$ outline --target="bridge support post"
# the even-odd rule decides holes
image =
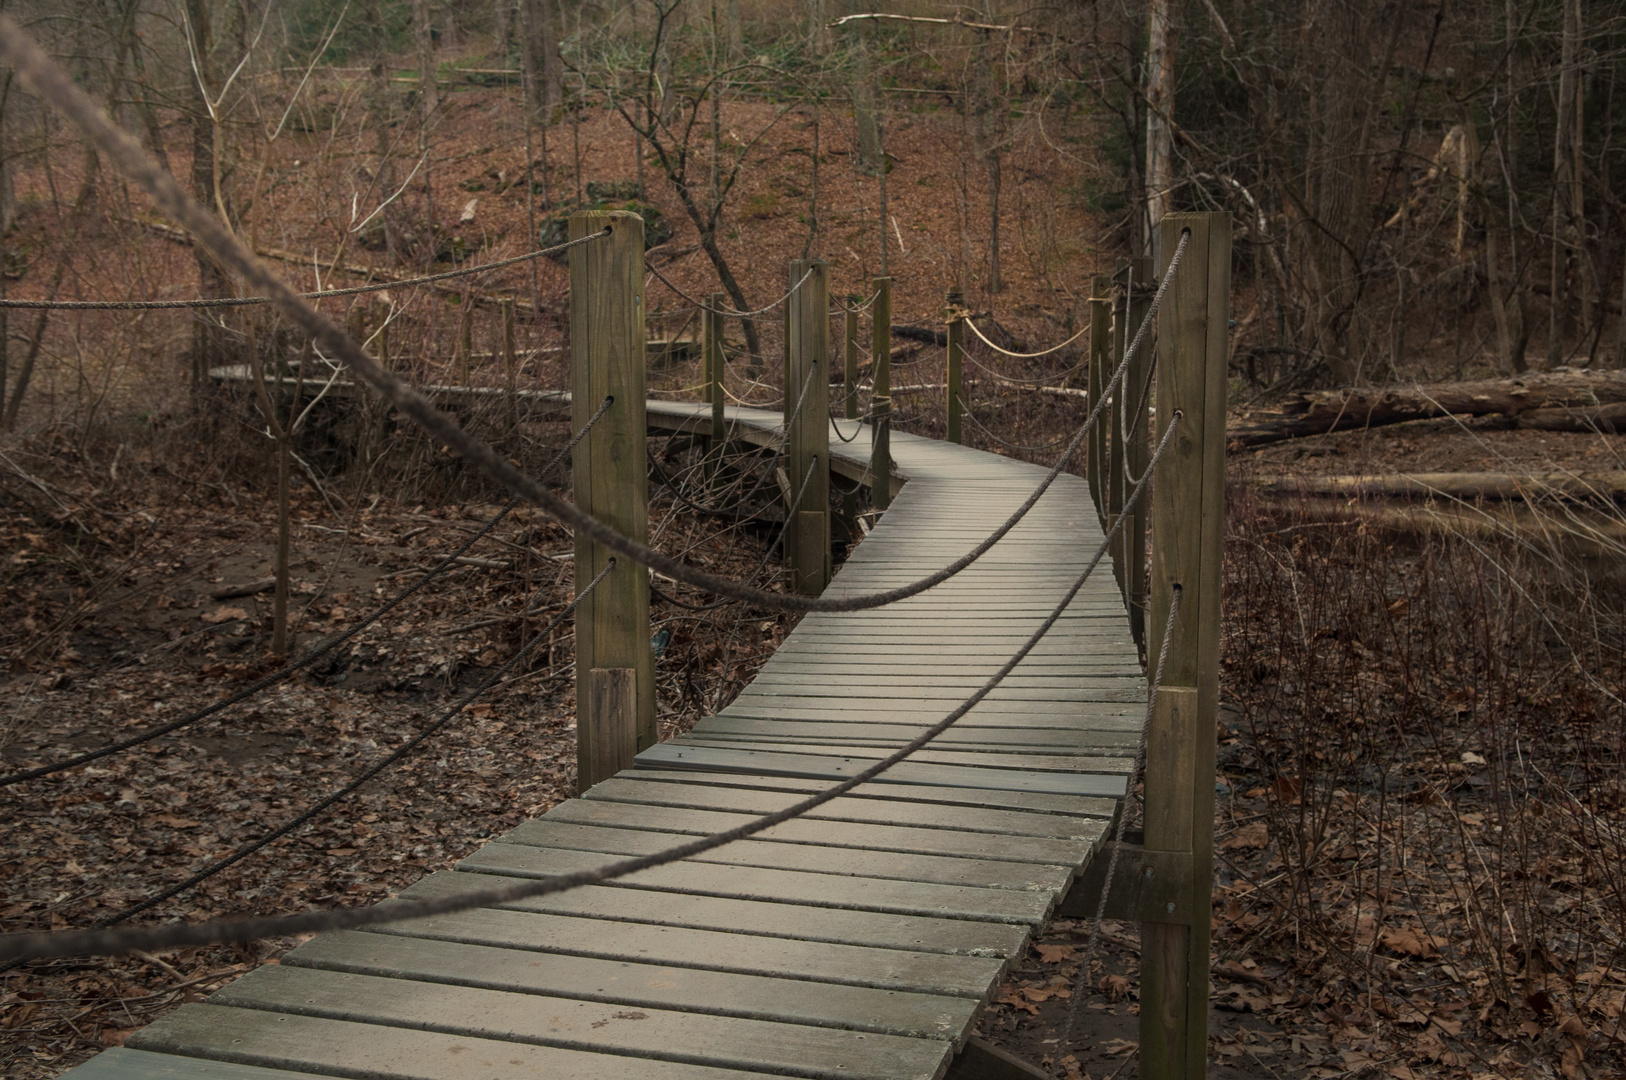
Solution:
[[[963,290],[955,286],[946,291],[946,302],[948,309],[946,371],[947,415],[947,441],[963,445],[962,427],[963,411],[963,342],[965,303]]]
[[[1142,923],[1140,1075],[1147,1080],[1195,1080],[1206,1075],[1210,920],[1212,886],[1215,741],[1218,698],[1220,603],[1224,523],[1224,467],[1231,240],[1230,216],[1220,212],[1166,215],[1159,225],[1157,263],[1160,276],[1187,229],[1191,233],[1187,248],[1158,314],[1157,420],[1161,433],[1178,413],[1180,426],[1154,477],[1149,654],[1155,668],[1175,588],[1181,597],[1148,740],[1145,792],[1145,846],[1148,853],[1171,853],[1191,860],[1190,924]]]
[[[844,403],[844,415],[846,419],[856,419],[858,415],[857,390],[858,376],[858,340],[859,322],[856,296],[849,296],[844,321],[844,377],[843,381]]]
[[[714,452],[724,439],[724,363],[723,346],[725,293],[709,294],[707,305],[709,309],[702,312],[702,332],[703,350],[702,363],[705,386],[705,399],[711,406],[711,425],[710,430],[711,448]]]
[[[892,279],[888,276],[871,279],[876,293],[872,302],[872,365],[873,385],[871,399],[872,427],[872,506],[879,513],[889,508],[891,463],[890,450],[890,352],[891,346],[890,323],[890,294]]]
[[[785,450],[790,499],[796,508],[795,520],[787,520],[784,536],[785,553],[792,572],[794,590],[803,595],[820,595],[830,578],[829,388],[829,265],[821,260],[797,260],[790,265],[790,283],[801,282],[787,303],[785,418],[786,431]]]
[[[610,228],[611,236],[570,250],[571,295],[572,419],[575,431],[585,425],[608,396],[614,401],[573,454],[574,498],[582,510],[633,539],[648,541],[645,392],[644,223],[638,215],[620,211],[583,211],[570,218],[571,240]],[[623,557],[576,610],[578,792],[587,790],[657,740],[649,624],[649,578],[646,568]],[[606,568],[612,553],[578,533],[575,542],[575,583],[579,591]],[[616,712],[630,699],[632,723]],[[594,677],[607,680],[595,694]]]
[[[1088,360],[1088,406],[1092,411],[1096,408],[1110,377],[1112,361],[1112,302],[1108,295],[1110,280],[1103,275],[1096,277],[1089,307],[1091,319]],[[1092,498],[1101,524],[1105,527],[1106,501],[1103,485],[1106,474],[1104,460],[1107,450],[1106,431],[1109,419],[1103,412],[1098,417],[1087,441],[1086,473]]]
[[[1149,456],[1149,396],[1145,393],[1147,376],[1151,368],[1153,343],[1149,336],[1128,363],[1120,399],[1122,407],[1113,411],[1122,421],[1113,456],[1121,487],[1119,506],[1132,486],[1123,472],[1139,478],[1144,472]],[[1147,503],[1136,504],[1117,539],[1114,555],[1120,586],[1126,601],[1132,636],[1138,647],[1145,651],[1146,565]],[[1144,319],[1154,291],[1152,258],[1135,256],[1119,269],[1122,297],[1117,304],[1124,314],[1121,331],[1115,330],[1115,353],[1120,360]]]

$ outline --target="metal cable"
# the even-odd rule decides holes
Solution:
[[[158,950],[365,927],[512,903],[607,881],[693,857],[749,837],[799,817],[870,782],[930,743],[989,696],[1057,624],[1105,555],[1129,514],[1120,514],[1086,566],[1045,619],[996,673],[945,717],[889,755],[843,781],[790,806],[732,828],[642,856],[623,859],[589,869],[454,895],[427,899],[397,900],[369,907],[133,928],[9,934],[0,937],[0,962]],[[1166,451],[1181,415],[1178,411],[1154,454],[1154,462]],[[8,28],[6,18],[0,15],[0,39]],[[1132,505],[1142,489],[1137,489],[1125,506]]]
[[[1180,583],[1173,583],[1169,610],[1166,617],[1165,631],[1148,694],[1147,704],[1139,736],[1135,760],[1127,782],[1125,798],[1120,810],[1101,893],[1086,944],[1086,949],[1076,978],[1068,1018],[1057,1051],[1058,1067],[1060,1059],[1070,1052],[1094,955],[1121,851],[1137,779],[1145,770],[1148,738],[1184,589]]]
[[[322,348],[340,359],[400,412],[492,480],[510,488],[580,534],[616,553],[697,588],[774,609],[800,612],[868,610],[906,599],[946,581],[981,557],[1022,519],[1057,477],[1099,415],[1101,406],[1096,403],[1077,437],[1043,481],[1012,517],[976,548],[947,567],[912,584],[865,596],[834,599],[767,592],[691,567],[615,530],[521,472],[493,447],[467,432],[419,391],[385,369],[334,322],[306,304],[211,215],[190,198],[149,153],[101,110],[13,19],[0,16],[0,62],[8,63],[21,81],[63,113],[116,168],[148,193],[158,207],[188,230],[227,269],[272,298],[290,322]],[[1140,341],[1187,245],[1190,232],[1185,230],[1136,342]],[[1122,364],[1112,378],[1114,387],[1124,371]]]
[[[547,640],[548,636],[608,574],[617,561],[612,557],[601,572],[561,611],[495,672],[402,745],[369,767],[347,784],[328,795],[288,822],[212,863],[185,880],[139,903],[100,920],[97,925],[103,927],[114,925],[183,893],[304,825],[403,759],[500,680],[540,642]]]
[[[754,318],[774,309],[790,298],[811,275],[813,271],[811,267],[787,292],[777,300],[762,308],[747,312],[713,308],[701,301],[697,300],[681,290],[652,265],[646,265],[646,270],[659,280],[675,293],[698,308],[713,314],[738,318]]]
[[[230,696],[146,732],[67,759],[0,777],[0,787],[38,778],[81,765],[138,746],[218,713],[288,679],[361,632],[445,570],[500,523],[522,501],[515,495],[503,508],[461,546],[358,623],[324,642],[302,657]],[[608,396],[587,423],[542,469],[540,475],[546,475],[564,459],[607,411],[614,399]]]
[[[606,229],[562,244],[487,264],[412,279],[296,294],[305,299],[321,299],[412,287],[490,271],[552,255],[609,235],[612,230]],[[272,303],[274,298],[267,296],[203,298],[172,301],[47,301],[0,299],[0,308],[40,308],[78,310],[137,310],[236,307]]]
[[[996,345],[985,336],[972,319],[966,318],[964,322],[983,343],[995,351],[1010,358],[1021,359],[1029,359],[1040,358],[1056,352],[1077,340],[1089,331],[1091,325],[1087,323],[1082,329],[1066,340],[1056,345],[1041,351],[1029,353],[1018,353],[1004,349]]]

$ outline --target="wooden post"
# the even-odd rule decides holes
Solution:
[[[1127,442],[1119,443],[1123,462],[1119,471],[1126,470],[1135,477],[1143,476],[1149,457],[1150,395],[1145,389],[1153,355],[1153,337],[1149,334],[1126,367],[1123,401]],[[1144,651],[1147,596],[1146,569],[1146,539],[1150,502],[1144,495],[1130,511],[1131,516],[1122,530],[1118,556],[1133,641]],[[1152,258],[1136,257],[1127,261],[1125,290],[1128,295],[1127,337],[1131,341],[1144,319],[1155,291]]]
[[[1097,276],[1094,283],[1094,294],[1089,301],[1090,316],[1088,404],[1092,411],[1096,408],[1110,375],[1112,330],[1111,301],[1108,297],[1109,281],[1103,276]],[[1099,413],[1087,443],[1086,473],[1092,498],[1100,521],[1105,522],[1105,501],[1103,487],[1104,472],[1102,465],[1106,444],[1104,436],[1106,415]]]
[[[1104,526],[1108,531],[1114,528],[1121,513],[1125,495],[1122,434],[1125,428],[1125,404],[1131,395],[1128,380],[1120,380],[1097,424],[1104,450],[1101,460],[1102,474],[1100,484],[1103,501]],[[1104,382],[1110,379],[1122,364],[1126,340],[1125,328],[1127,317],[1120,294],[1109,293],[1113,299],[1112,334],[1109,359],[1102,376]],[[1109,547],[1109,556],[1114,577],[1122,597],[1128,604],[1124,560],[1124,531],[1120,529]]]
[[[947,290],[946,299],[950,312],[947,328],[946,382],[947,386],[947,441],[954,443],[963,443],[962,431],[963,343],[964,315],[964,295],[961,289],[955,287]]]
[[[459,370],[460,382],[466,386],[470,384],[473,355],[473,303],[471,298],[465,296],[460,317],[459,348]]]
[[[709,295],[702,321],[703,355],[703,377],[706,384],[705,399],[711,406],[711,430],[710,437],[713,449],[724,439],[724,361],[723,346],[724,316],[720,313],[724,310],[725,294],[714,293]]]
[[[890,293],[892,278],[878,277],[871,280],[875,290],[875,298],[872,304],[872,360],[873,386],[871,400],[873,446],[871,467],[872,483],[871,504],[878,513],[887,509],[890,503],[890,476],[891,472],[890,441]]]
[[[594,718],[595,737],[585,748],[591,759],[585,772],[600,779],[610,777],[621,771],[632,767],[636,751],[637,673],[633,668],[592,668],[587,682],[589,698],[588,714]]]
[[[643,310],[644,226],[639,215],[621,211],[581,211],[570,217],[571,240],[610,228],[611,236],[570,250],[570,326],[573,428],[580,431],[608,396],[615,400],[573,454],[574,501],[587,513],[636,540],[648,541],[645,394],[645,331]],[[623,556],[576,611],[578,793],[612,775],[602,770],[657,742],[654,708],[653,660],[650,647],[648,571]],[[595,711],[623,699],[619,691],[594,694],[595,669],[630,671],[635,708],[630,729],[620,718]],[[611,552],[578,533],[575,542],[575,582],[579,590],[605,569]]]
[[[1181,598],[1149,737],[1145,773],[1145,849],[1190,854],[1191,925],[1142,923],[1140,1076],[1148,1080],[1193,1080],[1206,1075],[1210,918],[1212,885],[1215,741],[1218,700],[1220,604],[1224,519],[1224,475],[1231,228],[1230,216],[1219,212],[1165,215],[1158,229],[1157,264],[1160,277],[1186,229],[1192,235],[1158,315],[1157,417],[1160,436],[1178,413],[1180,425],[1154,476],[1149,650],[1155,667],[1174,588],[1180,586]]]
[[[516,343],[515,307],[512,297],[501,300],[502,341],[505,379],[508,399],[510,429],[517,434],[519,426],[518,382],[518,363]]]
[[[844,340],[845,344],[844,367],[844,384],[845,418],[855,420],[858,416],[857,384],[858,380],[858,338],[859,320],[856,305],[857,298],[849,296],[849,304],[845,312]]]
[[[789,280],[794,284],[806,277],[787,303],[785,422],[787,430],[785,452],[791,499],[802,493],[795,521],[787,521],[784,542],[786,558],[792,569],[794,590],[803,595],[819,595],[828,583],[830,574],[829,485],[829,328],[828,264],[821,260],[802,260],[791,263]],[[796,412],[797,398],[801,397],[801,408]]]

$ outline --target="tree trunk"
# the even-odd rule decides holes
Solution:
[[[205,86],[213,86],[212,37],[208,4],[203,0],[187,0],[187,14],[192,36],[191,49],[197,58],[198,70],[194,77],[183,80],[189,89],[192,142],[191,184],[193,197],[201,205],[211,208],[219,206],[219,193],[216,188],[215,154],[216,124],[205,95]],[[208,370],[222,362],[222,331],[212,320],[200,318],[192,321],[193,336],[190,379],[192,406],[195,412],[200,410]],[[202,245],[193,245],[198,272],[200,297],[215,298],[230,295],[226,273]]]
[[[1175,40],[1172,23],[1174,0],[1150,0],[1148,11],[1148,39],[1146,55],[1146,169],[1146,226],[1152,230],[1169,211],[1172,182],[1172,128],[1170,122],[1175,104],[1174,65]]]
[[[854,108],[858,145],[858,168],[862,171],[871,172],[884,167],[879,124],[876,113],[877,101],[867,44],[865,37],[866,31],[862,29],[855,32],[853,56],[853,80],[851,95]]]
[[[989,255],[989,275],[988,292],[999,293],[1003,288],[1000,264],[1000,224],[1001,160],[999,151],[995,150],[986,154],[986,164],[988,175],[990,226]]]
[[[1578,138],[1576,115],[1578,92],[1579,0],[1563,0],[1564,11],[1557,108],[1554,127],[1552,226],[1548,352],[1549,366],[1557,367],[1564,361],[1563,341],[1568,325],[1568,273],[1575,256],[1572,188],[1580,182],[1574,168]]]
[[[822,57],[828,53],[831,43],[826,0],[806,0],[807,34],[807,48],[813,55]]]
[[[744,57],[743,26],[739,0],[727,0],[725,11],[725,20],[727,28],[727,40],[730,60],[737,61]]]

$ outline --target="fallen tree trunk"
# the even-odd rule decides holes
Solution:
[[[1516,379],[1475,381],[1384,389],[1358,388],[1299,394],[1276,409],[1245,417],[1227,435],[1232,449],[1251,448],[1296,438],[1447,416],[1505,415],[1521,427],[1553,431],[1626,432],[1626,372],[1559,371],[1533,374]]]
[[[1473,539],[1514,539],[1597,556],[1619,557],[1626,553],[1626,522],[1617,514],[1576,506],[1537,508],[1521,505],[1493,504],[1482,506],[1426,504],[1377,505],[1336,498],[1293,498],[1278,496],[1261,499],[1258,508],[1267,517],[1298,524],[1321,523],[1348,523],[1392,534],[1463,537]]]
[[[1501,473],[1478,472],[1474,473],[1428,473],[1377,475],[1343,475],[1271,478],[1258,481],[1257,488],[1264,495],[1353,496],[1381,496],[1410,499],[1450,498],[1455,499],[1527,500],[1544,497],[1626,502],[1626,472],[1579,472]]]

